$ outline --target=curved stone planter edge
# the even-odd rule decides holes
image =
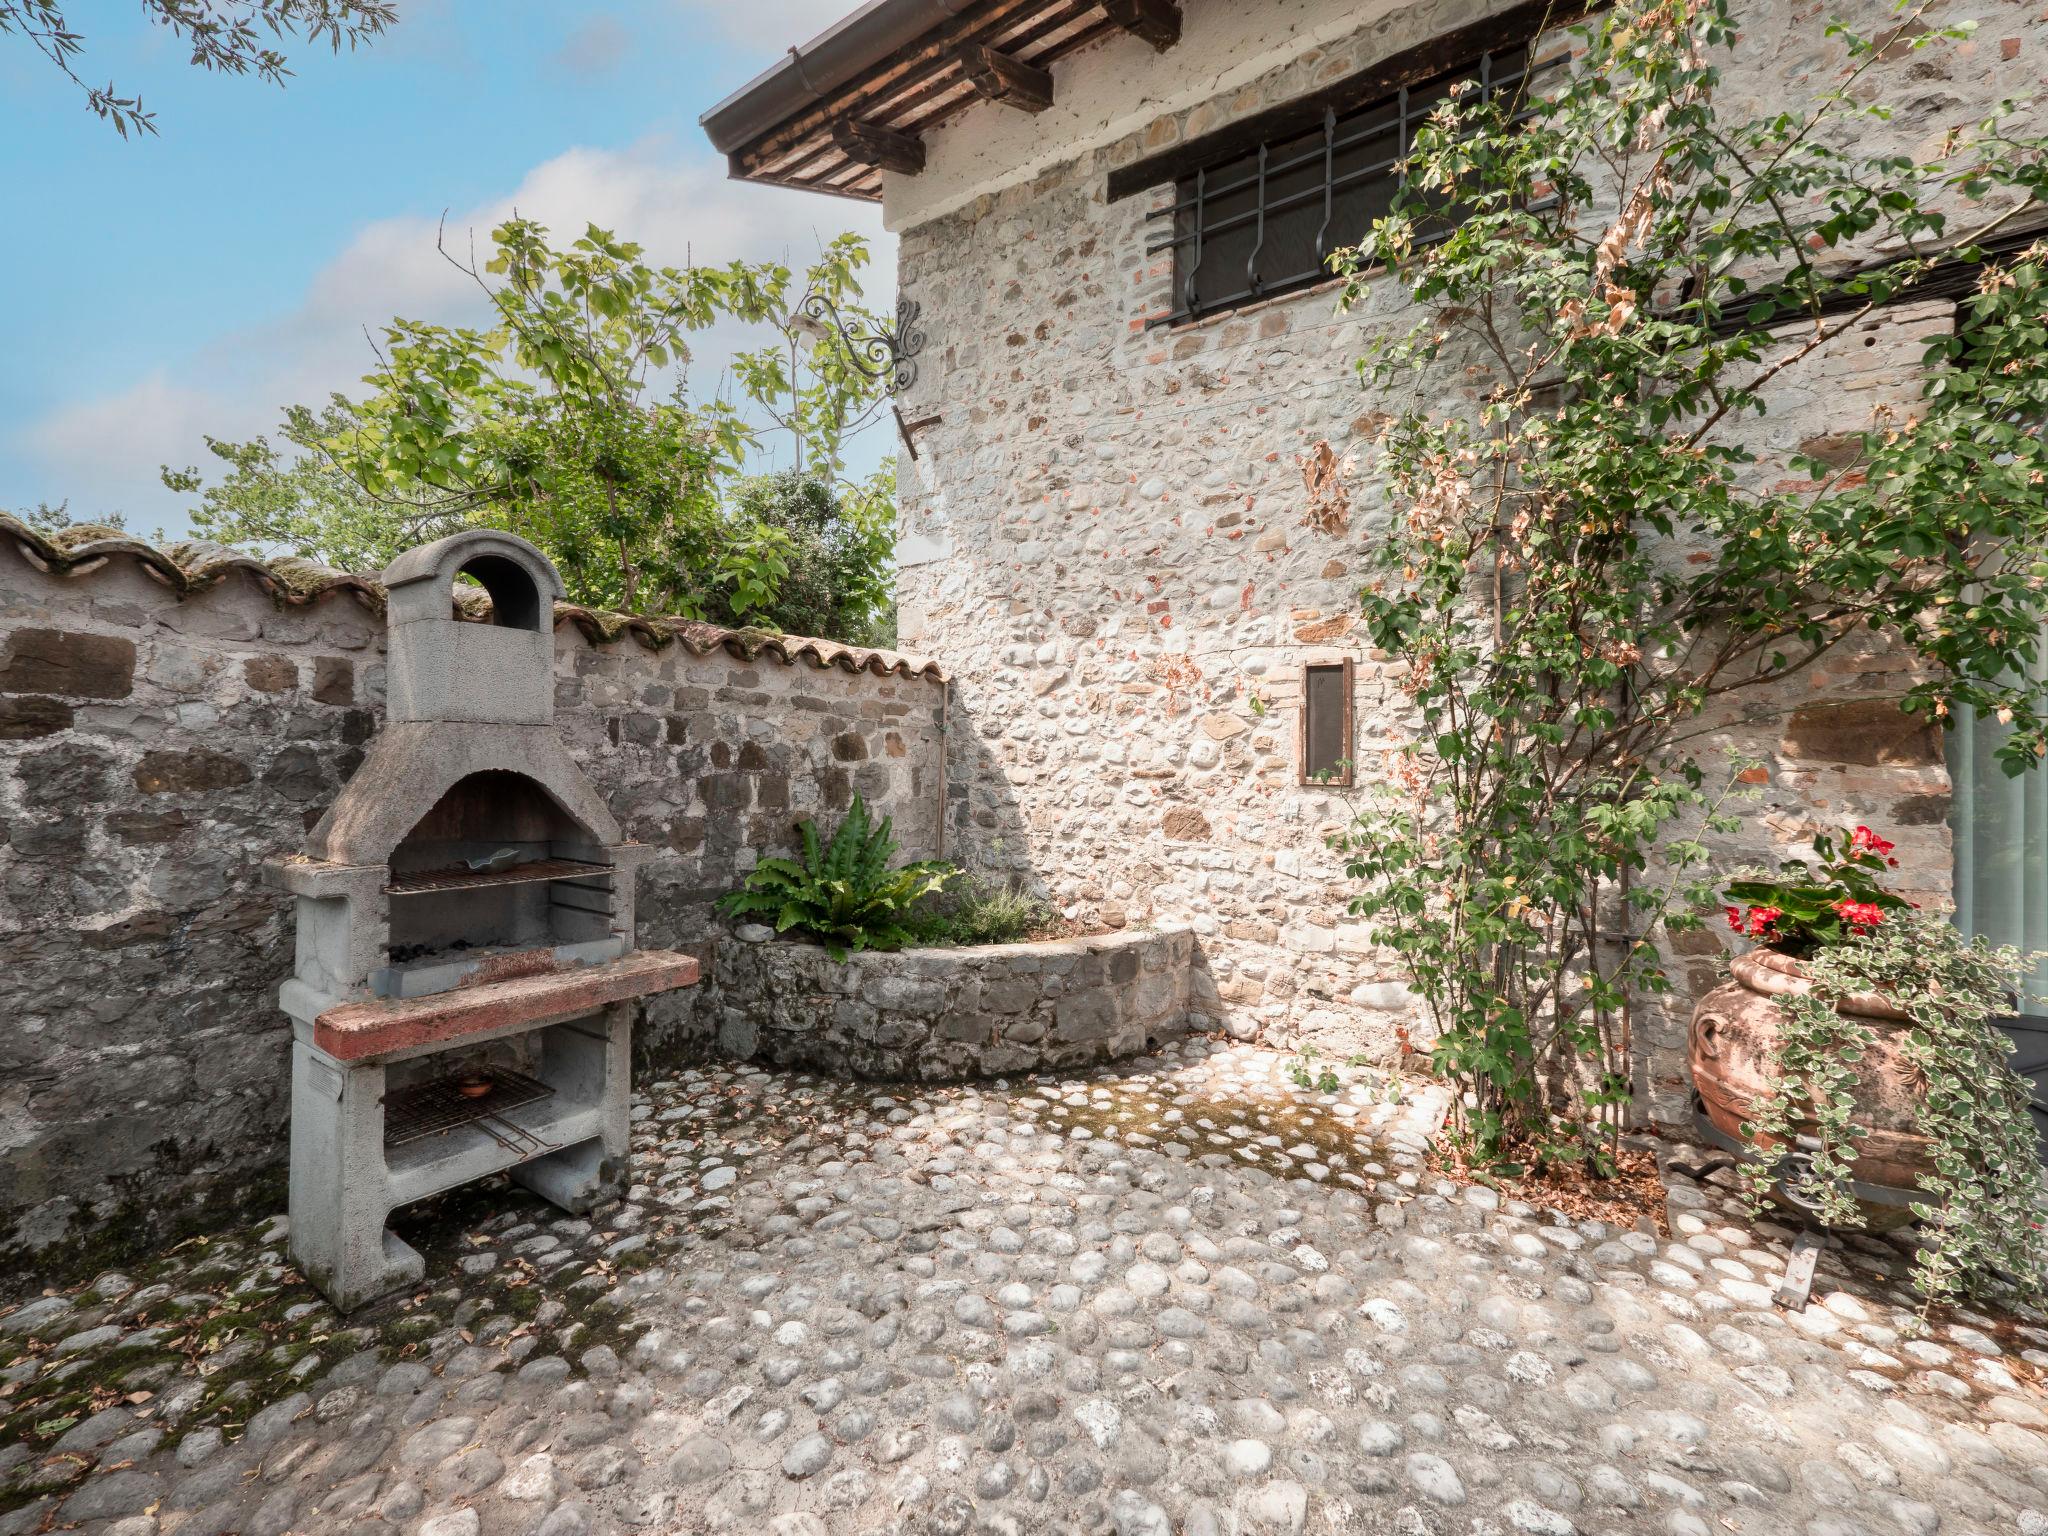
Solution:
[[[1199,1001],[1205,990],[1192,981],[1198,955],[1191,928],[1163,928],[1014,944],[851,953],[843,963],[812,942],[720,935],[716,942],[719,1047],[725,1054],[855,1078],[937,1082],[1084,1066],[1141,1054],[1170,1039],[1216,1025]]]

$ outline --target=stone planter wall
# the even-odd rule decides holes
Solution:
[[[1181,928],[1012,945],[857,953],[838,963],[818,944],[777,938],[766,928],[748,924],[718,943],[719,1047],[727,1053],[840,1075],[882,1079],[937,1081],[1079,1066],[1140,1054],[1167,1039],[1216,1026],[1214,994],[1199,966],[1191,931]]]

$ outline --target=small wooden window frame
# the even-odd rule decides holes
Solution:
[[[1337,659],[1304,661],[1301,673],[1301,700],[1297,724],[1297,781],[1299,785],[1326,788],[1350,788],[1355,782],[1355,688],[1354,659],[1346,657]],[[1341,670],[1342,708],[1340,770],[1326,777],[1317,777],[1310,772],[1309,751],[1310,729],[1310,674],[1316,670]]]

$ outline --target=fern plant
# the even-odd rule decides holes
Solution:
[[[916,861],[892,870],[889,865],[897,850],[890,817],[875,825],[863,798],[856,794],[846,816],[828,844],[822,846],[815,821],[806,820],[797,825],[803,846],[802,859],[772,858],[761,860],[739,889],[719,899],[718,908],[728,916],[765,918],[781,933],[795,929],[819,939],[835,960],[845,960],[849,951],[899,949],[916,938],[906,919],[917,902],[942,890],[959,871],[946,861]]]

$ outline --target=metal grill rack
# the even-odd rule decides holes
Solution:
[[[601,881],[617,872],[613,865],[571,858],[552,858],[530,861],[495,870],[475,871],[459,868],[435,870],[395,875],[383,888],[387,894],[405,896],[429,894],[544,881]]]
[[[479,1128],[510,1150],[545,1149],[545,1144],[527,1131],[496,1118],[506,1111],[552,1096],[556,1090],[537,1079],[504,1067],[481,1067],[439,1077],[388,1092],[384,1098],[386,1147],[395,1147],[471,1124],[494,1121]],[[489,1084],[488,1091],[472,1097],[462,1092],[462,1082],[480,1078]]]

